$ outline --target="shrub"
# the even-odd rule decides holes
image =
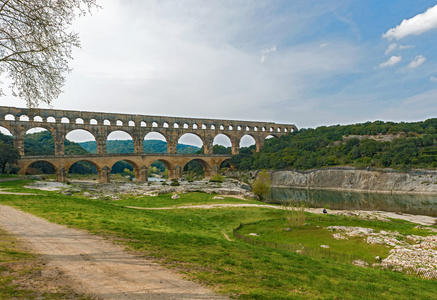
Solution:
[[[252,185],[252,192],[256,194],[260,199],[261,200],[270,193],[271,185],[271,179],[270,175],[267,170],[263,170],[258,173],[256,178]]]
[[[218,174],[216,175],[215,175],[208,181],[211,182],[216,182],[221,183],[225,181],[225,177]]]
[[[180,185],[178,181],[175,179],[174,178],[170,184],[170,186],[179,186]]]

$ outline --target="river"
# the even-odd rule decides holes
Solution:
[[[309,207],[317,208],[323,207],[332,209],[349,210],[375,210],[406,213],[418,215],[427,215],[437,217],[437,195],[405,194],[388,194],[364,193],[341,191],[318,190],[310,189],[276,188],[272,187],[270,194],[267,200],[271,202],[292,201],[299,203],[303,203]]]

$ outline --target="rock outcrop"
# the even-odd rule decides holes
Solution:
[[[372,171],[360,170],[349,168],[334,168],[330,169],[321,169],[302,172],[294,171],[276,171],[272,172],[272,186],[277,187],[285,187],[313,189],[342,190],[364,192],[395,193],[428,193],[432,194],[437,193],[437,171],[423,171],[417,170],[406,173],[396,172],[392,170],[384,171]]]

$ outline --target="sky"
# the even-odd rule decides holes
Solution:
[[[120,113],[247,120],[294,124],[299,128],[314,128],[321,125],[352,124],[376,120],[391,121],[418,121],[437,116],[437,1],[417,0],[282,0],[100,0],[102,8],[87,16],[79,18],[71,28],[80,34],[82,47],[74,50],[71,72],[59,98],[52,103],[52,108]],[[0,97],[0,105],[24,107],[26,102],[12,96]]]

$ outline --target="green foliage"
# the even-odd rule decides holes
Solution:
[[[265,199],[263,198],[270,193],[271,185],[271,177],[269,173],[265,170],[263,170],[258,173],[256,178],[252,185],[252,192],[255,193],[261,200]]]
[[[180,186],[180,185],[177,179],[173,179],[170,184],[170,186]]]
[[[6,143],[2,140],[0,140],[0,170],[2,174],[6,174],[6,167],[16,163],[20,157],[18,150],[15,149],[11,144],[7,143]]]
[[[216,182],[221,183],[225,181],[225,177],[218,174],[215,175],[208,181],[212,182]]]
[[[423,122],[405,123],[398,123],[377,121],[343,126],[339,125],[327,127],[323,126],[313,129],[302,129],[279,138],[266,140],[264,148],[257,154],[254,148],[241,149],[240,154],[232,157],[231,162],[241,170],[253,170],[266,168],[277,169],[298,169],[302,170],[340,165],[348,165],[358,167],[365,167],[369,166],[398,168],[403,169],[412,167],[423,168],[433,168],[437,167],[437,119],[430,119]],[[400,133],[404,135],[393,140],[384,142],[372,139],[366,138],[367,135],[389,134],[394,135]],[[342,139],[351,135],[363,136],[359,139],[354,137],[344,140]]]

